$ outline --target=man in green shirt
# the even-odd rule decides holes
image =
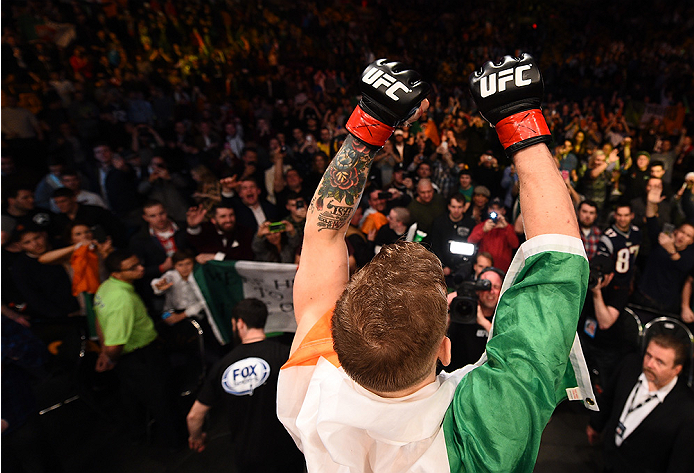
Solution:
[[[158,335],[142,301],[135,291],[133,282],[143,277],[144,269],[138,257],[128,250],[116,250],[107,257],[105,264],[111,274],[108,280],[101,284],[95,295],[94,306],[97,317],[102,348],[96,364],[96,371],[101,372],[116,368],[124,400],[134,408],[126,407],[126,412],[136,413],[138,405],[147,408],[155,421],[161,442],[168,446],[185,446],[184,417],[175,413],[172,391],[167,389],[168,360],[156,341]],[[139,416],[134,416],[133,426],[143,425]]]

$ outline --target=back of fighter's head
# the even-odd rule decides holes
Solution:
[[[442,267],[437,257],[418,243],[400,242],[384,246],[371,262],[355,274],[336,304],[332,322],[332,330],[335,351],[344,370],[351,378],[370,391],[385,395],[406,391],[421,383],[434,373],[438,351],[446,332],[447,324],[447,312],[446,289]]]

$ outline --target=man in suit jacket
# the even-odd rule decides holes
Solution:
[[[599,401],[600,411],[592,413],[587,430],[588,440],[593,445],[603,433],[605,450],[604,460],[606,472],[645,472],[690,472],[694,461],[694,451],[691,447],[691,441],[694,437],[694,393],[687,387],[684,379],[677,380],[689,353],[687,344],[668,333],[654,335],[650,340],[641,364],[636,356],[627,358],[606,388],[603,398]]]
[[[163,304],[163,298],[156,299],[150,285],[151,280],[159,277],[168,270],[173,269],[172,257],[175,252],[188,247],[186,232],[174,221],[170,219],[162,203],[156,200],[150,200],[144,203],[142,211],[142,218],[145,223],[130,241],[130,250],[138,257],[144,268],[144,277],[134,282],[137,291],[149,309],[156,311],[161,311]]]
[[[253,233],[257,232],[259,226],[266,221],[274,222],[278,220],[279,216],[276,207],[271,203],[265,199],[260,198],[261,190],[256,180],[249,177],[240,179],[237,189],[237,195],[230,199],[236,215],[236,222],[238,226],[243,227],[249,230]]]
[[[89,179],[95,186],[92,190],[98,193],[106,202],[112,212],[117,216],[129,227],[136,228],[140,225],[139,214],[140,204],[137,189],[137,175],[121,156],[115,155],[108,144],[98,143],[93,147],[96,164]]]

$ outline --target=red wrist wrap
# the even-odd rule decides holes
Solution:
[[[395,128],[379,121],[368,114],[359,106],[357,106],[346,124],[346,129],[355,136],[361,140],[371,145],[375,146],[382,147],[392,134]]]
[[[505,118],[497,123],[495,127],[502,146],[506,149],[519,142],[532,138],[551,134],[540,109],[534,109],[520,112]]]

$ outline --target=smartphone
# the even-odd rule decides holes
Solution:
[[[674,232],[675,228],[675,225],[671,223],[665,223],[662,228],[662,232],[668,235],[670,235]]]
[[[271,223],[268,228],[269,228],[270,233],[275,233],[284,232],[286,229],[286,224],[282,222],[274,222],[276,223]]]
[[[391,196],[390,192],[379,192],[378,195],[378,199],[388,200],[392,197]]]

